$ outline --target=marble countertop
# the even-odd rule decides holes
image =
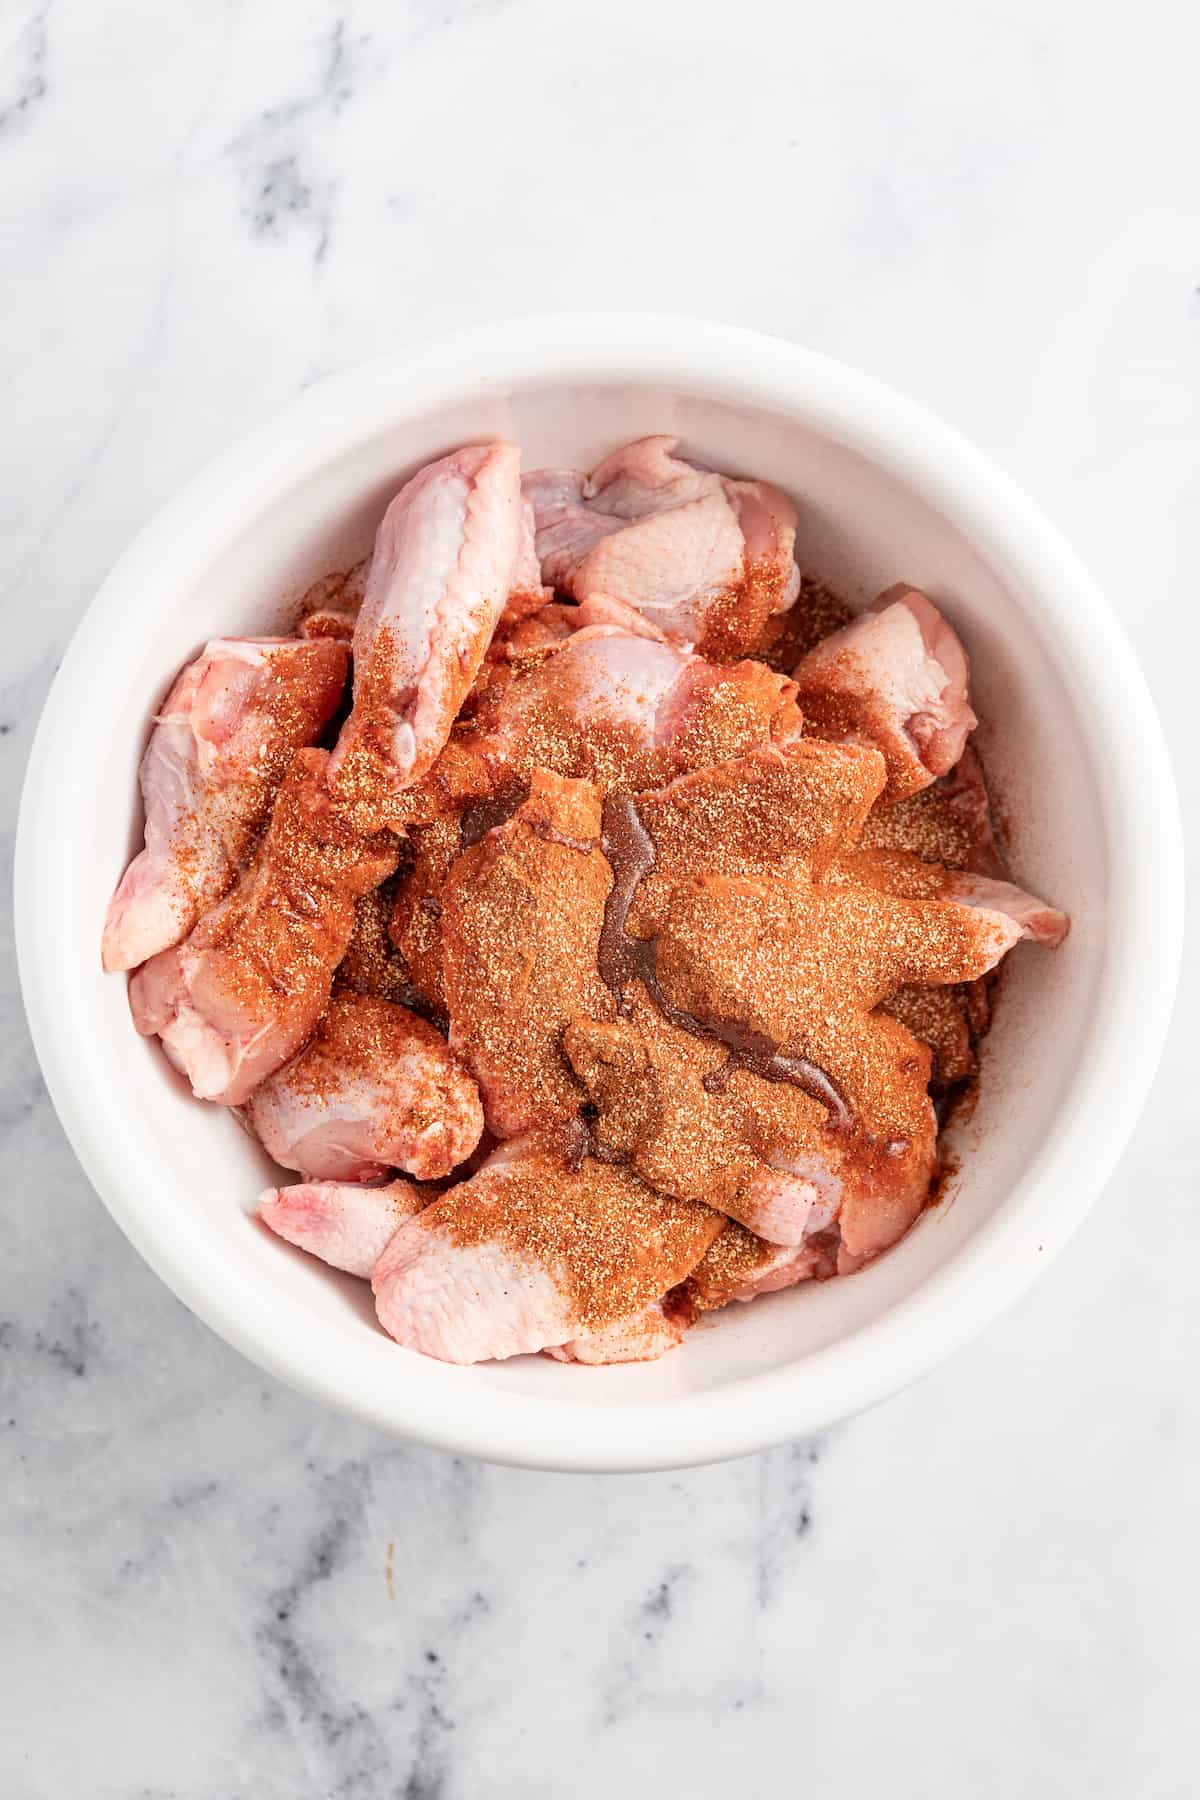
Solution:
[[[1161,1800],[1195,1793],[1200,1351],[1200,1121],[1187,1019],[1200,997],[1194,936],[1180,1018],[1143,1126],[1087,1226],[1024,1303],[919,1387],[823,1439],[689,1475],[574,1479],[498,1470],[395,1444],[284,1391],[215,1339],[157,1283],[90,1192],[62,1137],[33,1063],[17,993],[6,900],[0,994],[0,1457],[0,1790],[8,1800],[599,1799],[617,1791],[993,1800]],[[0,9],[0,189],[4,197],[0,827],[8,861],[23,764],[43,695],[79,614],[127,537],[206,458],[324,372],[453,324],[529,310],[636,305],[712,315],[792,336],[883,375],[959,424],[1031,489],[1099,572],[1139,649],[1174,745],[1193,853],[1200,807],[1195,570],[1200,566],[1200,120],[1194,96],[1200,25],[1176,0],[1147,0],[1136,12],[1083,4],[750,0],[735,10],[703,0],[458,0],[214,0],[202,6],[11,0]]]

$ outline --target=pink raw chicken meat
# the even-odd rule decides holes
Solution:
[[[612,1320],[594,1313],[620,1293],[630,1315],[641,1313],[686,1276],[721,1227],[721,1216],[701,1205],[673,1200],[651,1189],[629,1170],[571,1154],[570,1132],[529,1134],[500,1148],[470,1181],[459,1184],[394,1235],[371,1276],[380,1323],[401,1344],[448,1362],[468,1363],[532,1352],[572,1342]]]
[[[597,625],[574,632],[559,648],[504,686],[494,704],[483,703],[474,729],[461,739],[462,750],[483,763],[489,787],[498,787],[533,764],[552,765],[558,773],[637,785],[672,771],[676,752],[687,767],[690,740],[698,739],[702,762],[737,754],[769,740],[784,742],[801,734],[802,723],[790,681],[751,661],[718,668],[699,656],[611,625]],[[710,719],[729,742],[716,742]]]
[[[881,750],[887,763],[888,784],[882,797],[885,804],[906,798],[947,773],[956,764],[977,721],[968,699],[969,663],[959,638],[924,594],[899,584],[885,591],[866,612],[816,644],[792,671],[809,728],[832,741],[855,741]]]
[[[397,1229],[438,1197],[437,1190],[401,1178],[379,1186],[331,1182],[315,1182],[265,1190],[258,1200],[258,1217],[279,1236],[334,1267],[366,1279]]]
[[[876,1173],[831,1149],[825,1159],[809,1155],[793,1174],[771,1168],[749,1184],[749,1191],[730,1204],[730,1215],[768,1245],[788,1249],[795,1255],[836,1225],[845,1241],[860,1255],[874,1254],[897,1240],[922,1208],[937,1167],[935,1119],[930,1109],[928,1130],[898,1151],[881,1190]],[[771,1264],[771,1287],[789,1285],[808,1272],[801,1261],[782,1265]],[[776,1280],[779,1267],[801,1271]]]
[[[800,586],[793,554],[797,514],[789,499],[768,483],[731,480],[675,456],[678,438],[656,435],[631,443],[606,458],[588,478],[574,470],[544,469],[526,476],[524,488],[534,507],[542,578],[585,604],[613,601],[633,607],[672,641],[738,653],[755,641],[768,617],[791,606]]]
[[[258,1084],[295,1054],[309,1037],[329,1000],[333,973],[344,954],[355,923],[355,901],[394,871],[399,853],[391,832],[364,837],[356,832],[328,794],[326,752],[306,748],[297,752],[279,793],[267,832],[233,892],[204,918],[185,942],[152,958],[131,978],[130,999],[135,1025],[144,1036],[157,1033],[171,1062],[188,1076],[196,1097],[231,1105],[241,1104]]]
[[[537,577],[530,555],[530,524],[520,491],[518,447],[504,443],[464,448],[422,469],[391,502],[380,526],[353,641],[355,682],[353,707],[329,764],[331,784],[346,800],[362,803],[374,824],[385,819],[389,799],[419,779],[435,759],[478,672],[497,623],[513,590]]]
[[[268,1153],[279,1163],[320,1181],[365,1182],[397,1166],[420,1180],[438,1179],[472,1153],[483,1130],[483,1114],[476,1086],[436,1029],[401,1005],[362,994],[346,992],[334,997],[309,1043],[292,1061],[258,1086],[247,1103],[247,1118]]]
[[[583,1334],[561,1345],[549,1347],[545,1354],[558,1361],[596,1365],[654,1360],[681,1343],[688,1328],[688,1315],[680,1310],[668,1310],[662,1302],[655,1302],[646,1310]]]
[[[201,916],[227,892],[267,818],[276,791],[295,750],[315,741],[340,702],[349,663],[346,646],[330,641],[223,639],[210,642],[201,656],[182,671],[163,704],[141,764],[140,783],[145,811],[145,848],[132,860],[111,900],[102,945],[102,963],[107,970],[128,970],[183,939]]]
[[[942,898],[956,901],[995,919],[1000,930],[1014,943],[1018,937],[1051,947],[1060,945],[1070,929],[1067,914],[1032,895],[1011,882],[971,873],[963,872],[951,875],[942,891]]]
[[[834,1159],[822,1159],[815,1155],[786,1163],[781,1160],[763,1165],[729,1204],[731,1212],[754,1234],[774,1244],[795,1246],[824,1229],[835,1219],[844,1189]]]

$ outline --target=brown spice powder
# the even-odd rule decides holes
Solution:
[[[803,576],[797,601],[787,612],[768,620],[758,642],[747,651],[773,669],[789,674],[796,664],[816,643],[847,624],[854,615],[852,608],[828,586],[813,577]]]
[[[965,986],[957,984],[947,987],[901,987],[882,1002],[883,1009],[897,1019],[916,1037],[928,1046],[933,1054],[932,1080],[936,1090],[943,1091],[972,1078],[977,1068],[977,1060],[968,1018]]]
[[[703,636],[697,646],[699,652],[715,663],[732,662],[753,652],[756,645],[762,643],[774,618],[779,617],[787,575],[773,559],[759,558],[750,562],[741,581],[717,596],[709,605],[705,614]]]
[[[458,857],[443,890],[441,924],[445,986],[452,1024],[452,1041],[460,1043],[482,1087],[490,1126],[503,1135],[577,1110],[584,1096],[562,1053],[562,1032],[576,1015],[609,1016],[614,1004],[597,971],[596,951],[611,874],[599,848],[600,796],[591,783],[566,781],[541,770],[534,775],[529,798],[511,820]]]
[[[863,848],[898,851],[950,868],[997,876],[1005,873],[994,835],[986,778],[979,756],[969,745],[950,774],[891,806],[879,804],[868,817],[861,840]]]
[[[345,954],[335,973],[335,992],[346,990],[397,1003],[432,1018],[436,1011],[424,989],[415,985],[404,955],[392,945],[387,930],[394,911],[396,880],[390,880],[360,898],[356,904],[354,927]]]
[[[460,825],[455,817],[447,817],[409,828],[408,837],[413,856],[412,868],[398,880],[389,927],[390,938],[407,967],[414,986],[440,1018],[448,1013],[444,981],[441,921],[443,888],[462,847]]]
[[[738,1293],[786,1255],[793,1254],[756,1236],[737,1221],[730,1218],[725,1224],[691,1273],[683,1291],[698,1313],[727,1305]]]
[[[235,891],[216,909],[205,916],[188,941],[188,948],[205,954],[211,973],[246,1020],[264,1019],[286,1029],[288,1022],[314,1024],[329,994],[333,972],[343,955],[354,924],[354,902],[395,870],[397,843],[388,832],[363,840],[334,807],[325,783],[326,752],[305,748],[296,753],[276,800],[268,829]]]

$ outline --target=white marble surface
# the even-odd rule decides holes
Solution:
[[[1200,999],[1194,943],[1169,1058],[1138,1136],[1087,1227],[1026,1303],[923,1385],[821,1441],[683,1477],[559,1478],[500,1471],[397,1446],[277,1388],[207,1333],[152,1278],[93,1197],[63,1141],[32,1061],[6,943],[1,999],[0,1790],[7,1800],[294,1800],[297,1795],[456,1800],[668,1791],[971,1800],[1162,1800],[1196,1793],[1197,1506],[1200,1501],[1200,1124],[1190,1020]],[[78,615],[127,536],[209,455],[322,372],[453,323],[548,307],[639,305],[704,313],[791,335],[890,378],[963,426],[1040,497],[1103,577],[1139,648],[1174,743],[1193,852],[1197,846],[1196,568],[1200,567],[1200,27],[1179,0],[1147,0],[1134,11],[1088,0],[743,1],[361,0],[5,0],[0,6],[0,201],[5,255],[0,362],[1,783],[4,854],[40,700]]]

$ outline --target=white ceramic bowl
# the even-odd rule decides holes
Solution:
[[[77,1155],[120,1226],[178,1296],[223,1337],[282,1379],[389,1432],[501,1461],[562,1469],[641,1469],[725,1458],[823,1427],[898,1389],[981,1329],[1043,1269],[1093,1202],[1130,1132],[1158,1058],[1177,974],[1183,882],[1176,801],[1158,724],[1134,658],[1095,584],[1032,503],[954,432],[865,376],[786,343],[718,325],[623,314],[522,320],[448,337],[330,379],[203,473],[134,542],[89,608],[54,682],[30,761],[20,822],[17,883],[19,955],[27,1009],[46,1081]],[[1071,938],[1055,955],[1023,946],[1011,961],[954,1192],[895,1251],[858,1276],[733,1307],[694,1330],[682,1349],[653,1364],[590,1370],[535,1357],[465,1369],[401,1350],[376,1328],[367,1289],[274,1240],[246,1214],[271,1167],[228,1114],[192,1101],[157,1049],[133,1033],[123,979],[100,974],[99,937],[108,895],[141,833],[135,774],[152,712],[177,668],[211,636],[269,631],[310,581],[363,555],[387,499],[414,467],[464,441],[503,435],[521,443],[527,464],[590,463],[618,443],[650,431],[680,432],[690,452],[724,469],[771,478],[799,501],[801,565],[861,601],[901,578],[930,591],[971,650],[980,744],[1013,824],[1011,854],[1020,879],[1072,913]]]

